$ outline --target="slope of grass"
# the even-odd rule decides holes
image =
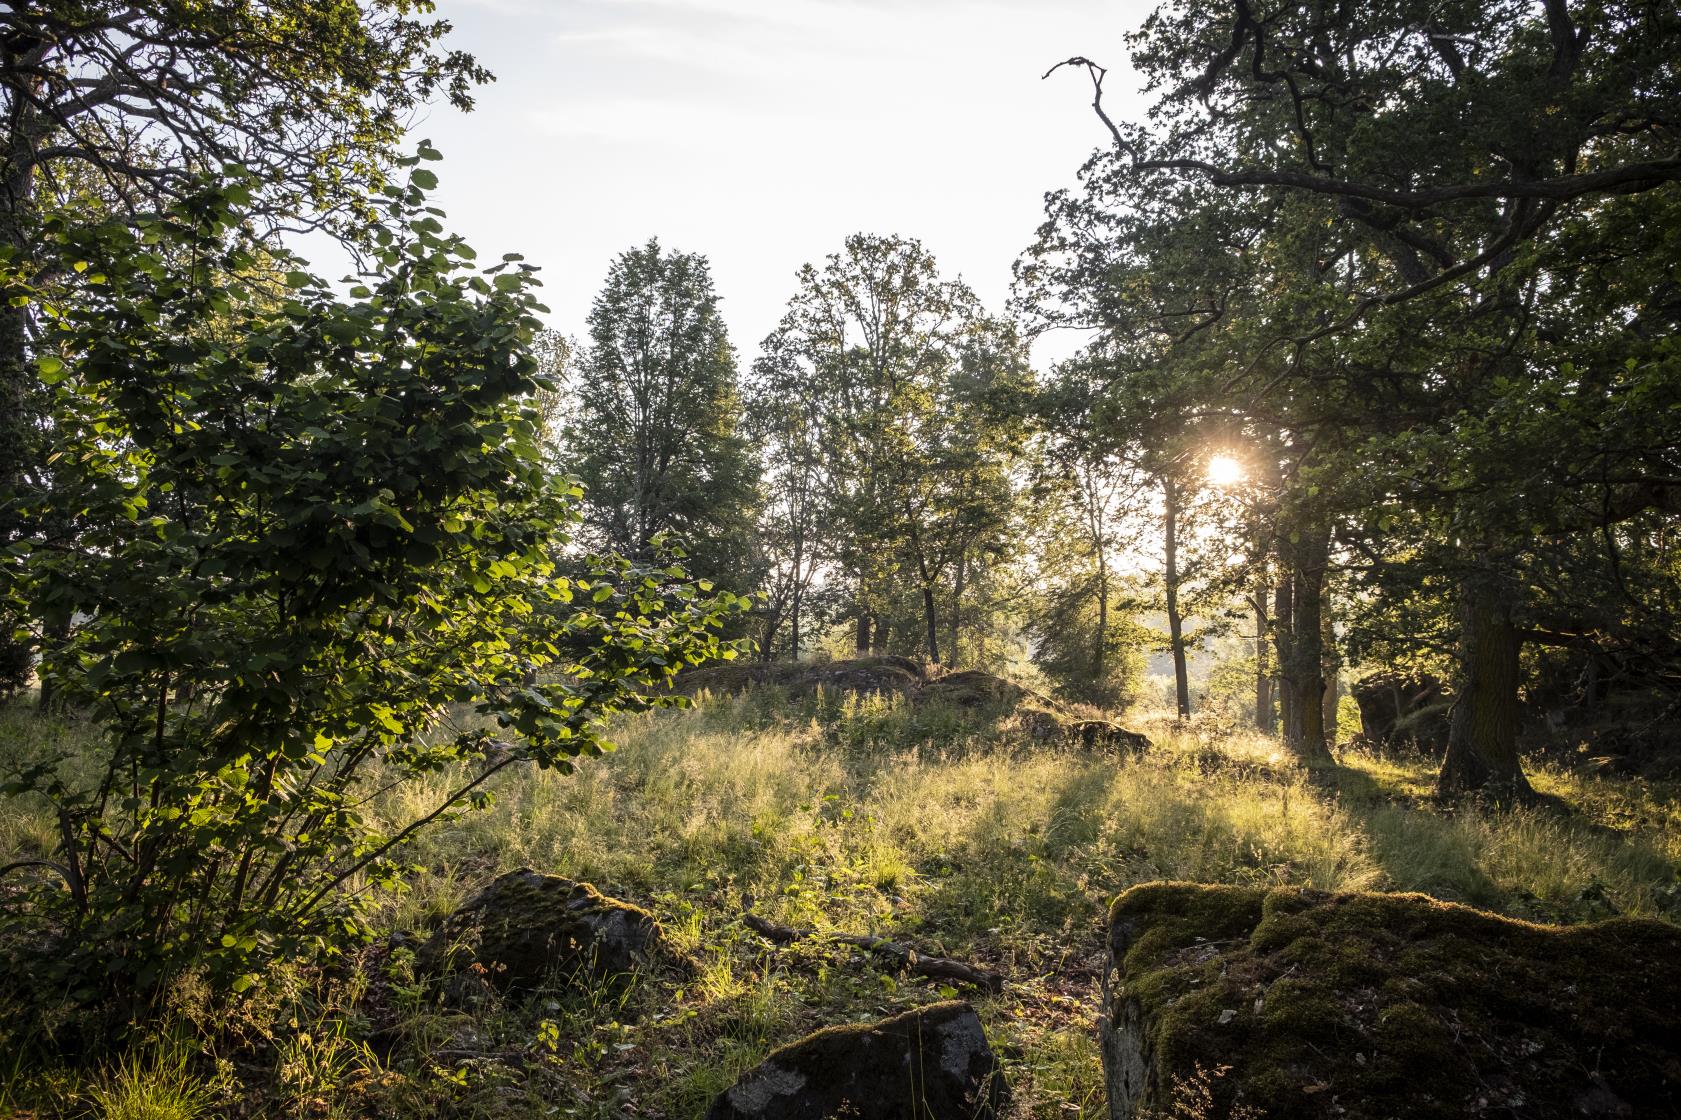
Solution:
[[[872,697],[791,702],[769,691],[626,721],[617,731],[619,751],[570,775],[514,770],[497,779],[495,807],[429,834],[415,850],[411,889],[378,903],[384,928],[423,932],[495,873],[522,865],[581,879],[651,908],[701,967],[689,979],[648,979],[627,995],[557,993],[468,1015],[446,1008],[413,973],[410,949],[381,944],[336,974],[276,977],[255,1043],[240,1051],[240,1088],[223,1088],[229,1114],[450,1116],[698,1116],[712,1096],[773,1047],[821,1024],[870,1017],[944,995],[940,986],[882,972],[877,962],[817,941],[776,950],[740,924],[746,908],[778,922],[885,936],[1002,971],[1012,980],[1004,995],[975,999],[1006,1062],[1023,1116],[1103,1116],[1094,1030],[1104,907],[1129,885],[1154,880],[1422,891],[1521,917],[1573,922],[1619,912],[1662,917],[1676,911],[1681,815],[1673,789],[1637,782],[1584,781],[1564,771],[1541,771],[1535,783],[1577,810],[1494,814],[1431,803],[1428,762],[1345,753],[1338,767],[1312,774],[1287,765],[1274,742],[1261,736],[1205,736],[1164,723],[1146,726],[1157,746],[1135,758],[1032,743],[1008,718],[994,724]],[[37,806],[0,808],[0,850],[27,852],[50,845],[52,832]],[[444,778],[386,796],[378,808],[391,823],[409,819],[442,791]],[[0,733],[22,734],[20,717],[0,715]],[[74,732],[34,729],[34,743]]]

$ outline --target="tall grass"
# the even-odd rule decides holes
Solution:
[[[381,897],[379,919],[388,929],[424,931],[495,874],[521,865],[581,879],[651,906],[697,968],[688,978],[644,987],[624,1014],[584,1005],[508,1006],[473,1018],[428,1005],[419,981],[386,984],[385,1000],[402,991],[402,1032],[415,1057],[376,1061],[324,1011],[276,1037],[273,1100],[336,1099],[354,1082],[389,1116],[433,1114],[445,1098],[472,1112],[489,1099],[565,1101],[572,1116],[610,1116],[635,1099],[670,1117],[693,1116],[768,1050],[821,1023],[864,1017],[941,993],[876,970],[873,962],[814,942],[773,950],[738,922],[745,908],[784,923],[880,934],[1008,972],[1007,993],[976,1001],[1028,1114],[1101,1117],[1105,1110],[1093,1035],[1104,906],[1130,884],[1159,879],[1419,891],[1527,918],[1578,922],[1617,913],[1671,917],[1678,912],[1681,816],[1674,787],[1634,781],[1589,781],[1562,769],[1538,768],[1534,784],[1572,809],[1486,813],[1430,800],[1431,762],[1343,751],[1336,766],[1311,773],[1288,764],[1272,738],[1148,723],[1153,749],[1133,757],[1034,743],[1022,727],[873,698],[825,697],[798,703],[764,692],[626,720],[615,729],[619,750],[568,775],[513,767],[494,779],[495,806],[426,833],[410,854],[420,869],[404,893]],[[201,1102],[190,1085],[150,1066],[115,1066],[91,1098],[107,1116],[190,1117]],[[43,805],[0,804],[0,861],[50,850],[54,829]],[[380,793],[370,807],[388,831],[429,810],[455,782],[452,774]],[[0,733],[25,737],[24,754],[76,746],[77,727],[0,713]],[[524,1081],[445,1065],[432,1054],[501,1051],[521,1055]],[[538,1020],[561,1024],[562,1045],[550,1061],[540,1055]]]

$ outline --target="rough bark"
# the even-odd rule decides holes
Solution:
[[[38,387],[28,353],[29,318],[27,309],[0,300],[0,547],[18,539],[25,530],[18,507],[31,479],[35,441],[31,404]],[[39,78],[24,81],[25,88],[11,93],[6,105],[4,164],[0,169],[0,243],[12,251],[15,260],[28,259],[32,247],[28,231],[35,198],[37,152],[48,128],[35,104],[42,84]],[[0,696],[27,680],[32,654],[29,643],[16,640],[13,634],[27,629],[25,619],[0,609]],[[45,46],[36,39],[0,44],[8,74],[28,62]]]
[[[924,582],[921,589],[923,603],[928,657],[931,664],[940,664],[937,630],[938,621],[935,594],[931,584]]]
[[[1330,762],[1323,716],[1323,587],[1329,556],[1329,530],[1325,524],[1304,524],[1280,544],[1280,555],[1288,559],[1285,577],[1291,584],[1289,624],[1275,618],[1274,630],[1279,662],[1285,745],[1304,763]]]
[[[1477,792],[1501,804],[1530,800],[1534,794],[1523,772],[1517,747],[1520,712],[1518,691],[1521,638],[1512,620],[1510,606],[1482,581],[1472,579],[1461,587],[1459,669],[1447,749],[1438,781],[1438,793],[1448,796]]]

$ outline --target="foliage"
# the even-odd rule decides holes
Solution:
[[[1010,467],[1024,437],[1021,394],[1027,382],[1024,354],[1011,327],[984,314],[974,294],[960,282],[940,280],[934,258],[913,239],[854,234],[821,268],[806,264],[779,327],[766,340],[754,373],[761,429],[777,441],[771,452],[783,493],[818,496],[815,517],[802,504],[798,531],[805,538],[817,524],[826,530],[822,550],[852,598],[862,646],[869,646],[871,624],[890,611],[894,596],[906,590],[917,597],[918,642],[931,660],[940,661],[939,599],[945,587],[952,587],[951,618],[960,610],[965,571],[973,558],[1002,549],[1014,495]]]
[[[52,621],[78,623],[66,642],[49,650],[40,672],[98,720],[107,739],[95,766],[77,769],[61,758],[31,759],[5,788],[50,804],[60,840],[49,867],[68,890],[37,889],[10,903],[53,944],[29,975],[81,1002],[115,993],[144,997],[189,968],[239,991],[274,957],[334,951],[367,932],[360,916],[369,889],[402,885],[401,847],[422,827],[489,803],[488,778],[518,760],[569,771],[572,757],[601,752],[600,719],[658,702],[648,691],[683,666],[722,652],[713,631],[735,599],[708,599],[677,570],[598,560],[577,580],[553,575],[575,518],[570,484],[547,475],[537,445],[531,270],[513,257],[479,273],[467,245],[445,234],[423,191],[433,178],[415,159],[408,186],[387,191],[372,270],[344,297],[296,266],[269,274],[241,229],[249,180],[206,185],[159,219],[86,225],[50,218],[43,233],[80,281],[72,295],[39,306],[53,333],[38,368],[52,390],[58,452],[45,499],[30,512],[38,536],[17,546],[28,596]],[[464,758],[479,764],[412,819],[375,830],[367,812],[372,768],[383,785],[435,773]],[[505,743],[486,726],[455,730],[441,717],[466,705],[514,737]],[[14,269],[13,296],[31,295]]]
[[[617,257],[589,316],[589,346],[577,357],[574,406],[562,433],[563,464],[583,485],[586,538],[600,549],[638,558],[652,557],[655,537],[666,533],[682,538],[697,572],[745,592],[755,583],[746,540],[754,511],[755,467],[739,428],[735,354],[727,337],[705,257],[666,250],[654,240]]]
[[[377,1032],[385,1062],[380,1079],[345,1078],[327,1097],[345,1110],[426,1116],[448,1110],[519,1115],[533,1104],[604,1116],[630,1102],[641,1110],[691,1115],[773,1048],[816,1028],[940,998],[939,991],[829,948],[771,950],[738,920],[746,894],[755,912],[779,922],[890,936],[922,949],[1006,969],[1015,981],[1002,997],[977,1002],[1025,1112],[1049,1120],[1084,1102],[1091,1120],[1105,1115],[1092,1022],[1100,1007],[1101,914],[1121,889],[1157,879],[1348,889],[1415,889],[1529,920],[1591,922],[1616,910],[1647,917],[1677,914],[1681,840],[1674,783],[1589,779],[1547,764],[1533,768],[1535,782],[1580,812],[1441,810],[1428,800],[1433,760],[1343,752],[1339,768],[1308,775],[1284,763],[1274,739],[1149,726],[1154,751],[1123,760],[1034,743],[1015,728],[938,723],[929,711],[842,693],[815,709],[770,689],[699,702],[691,711],[626,716],[612,731],[620,749],[567,775],[526,767],[495,777],[496,806],[419,837],[412,891],[379,897],[370,918],[385,930],[425,930],[500,871],[531,865],[643,902],[698,965],[694,976],[649,979],[623,1007],[593,991],[540,994],[527,1004],[492,1004],[466,1017],[408,972],[403,950],[376,949],[344,964],[369,994],[274,1010],[277,1039],[308,1033],[321,1051],[342,1021],[348,1045]],[[431,804],[455,781],[448,770],[387,790],[370,809],[387,828]],[[242,1060],[245,1099],[265,1105],[282,1056],[265,1048]],[[22,839],[52,827],[46,815],[10,831]],[[535,1036],[552,1019],[558,1062]],[[30,721],[0,714],[0,733]],[[234,1045],[212,1034],[206,1047]]]

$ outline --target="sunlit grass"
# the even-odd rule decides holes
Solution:
[[[991,727],[950,712],[915,711],[889,701],[836,697],[799,705],[763,695],[713,699],[692,711],[627,718],[615,731],[619,750],[568,775],[517,767],[495,779],[496,806],[429,833],[410,854],[419,869],[408,892],[379,898],[375,924],[422,934],[495,873],[523,865],[580,879],[653,908],[674,945],[696,963],[691,976],[641,990],[632,1017],[588,1007],[552,1013],[511,1006],[478,1021],[414,1004],[407,1046],[531,1049],[534,1016],[559,1015],[569,1040],[542,1093],[613,1106],[636,1095],[670,1116],[691,1116],[771,1049],[822,1023],[867,1016],[941,993],[878,971],[868,959],[811,943],[773,950],[738,922],[747,907],[777,922],[883,935],[1008,973],[1007,994],[976,1002],[1029,1114],[1062,1117],[1104,1115],[1092,1023],[1104,907],[1131,884],[1160,879],[1426,892],[1520,917],[1555,921],[1676,914],[1681,820],[1673,787],[1632,780],[1595,780],[1549,765],[1531,768],[1536,789],[1570,807],[1496,813],[1435,802],[1431,760],[1341,750],[1335,767],[1309,772],[1292,765],[1273,737],[1141,719],[1155,746],[1136,758],[1032,742],[1008,721]],[[359,1071],[349,1082],[385,1085],[387,1111],[402,1116],[440,1092],[463,1101],[489,1089],[423,1062],[413,1073]],[[0,812],[0,842],[7,853],[50,852],[55,829],[43,806],[8,804]],[[459,775],[444,774],[381,796],[372,807],[388,829],[427,811]],[[311,1087],[342,1081],[337,1065],[308,1064],[295,1041],[281,1043],[278,1081]],[[35,753],[75,745],[78,728],[0,715]]]

